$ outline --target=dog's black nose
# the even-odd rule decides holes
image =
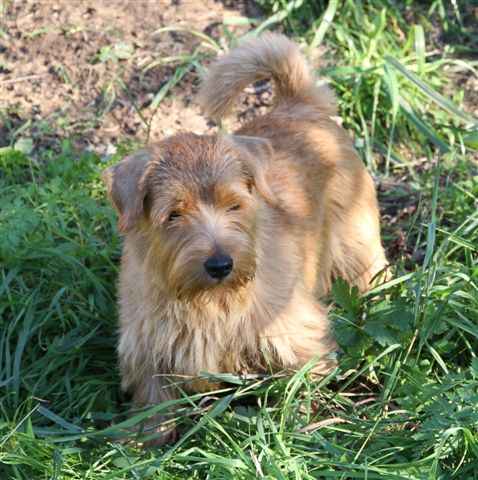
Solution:
[[[204,265],[205,269],[210,276],[215,279],[220,279],[224,278],[230,274],[233,268],[233,262],[232,258],[228,255],[221,254],[217,254],[210,257],[205,261]]]

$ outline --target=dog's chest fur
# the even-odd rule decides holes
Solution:
[[[154,365],[155,373],[195,376],[203,372],[217,373],[222,372],[244,373],[251,370],[256,371],[264,361],[261,354],[261,340],[258,325],[257,311],[249,300],[244,299],[243,303],[238,301],[233,304],[229,303],[226,308],[213,303],[194,305],[179,302],[158,301],[154,307],[148,305],[135,318],[135,322],[128,322],[126,316],[122,315],[121,340],[119,347],[120,355],[128,364],[136,366],[137,371],[141,371],[143,365]]]

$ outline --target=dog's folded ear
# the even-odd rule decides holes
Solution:
[[[257,191],[267,203],[272,206],[276,204],[276,198],[269,184],[267,177],[267,172],[274,154],[273,148],[269,140],[263,138],[257,137],[238,135],[226,135],[226,141],[231,143],[233,147],[239,151],[243,163],[244,169]]]
[[[146,150],[141,150],[125,158],[117,164],[104,170],[102,174],[102,178],[107,187],[108,194],[119,215],[118,229],[123,233],[132,229],[143,215],[145,198],[147,194],[146,169],[148,163],[151,158],[151,153]]]

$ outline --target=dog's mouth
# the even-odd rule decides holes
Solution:
[[[208,303],[217,300],[222,300],[226,297],[233,296],[249,285],[255,278],[255,272],[245,273],[233,272],[229,275],[222,278],[214,278],[204,275],[199,281],[192,283],[190,281],[176,289],[176,298],[181,301],[198,301]]]
[[[255,276],[254,272],[246,275],[236,275],[220,279],[213,279],[213,285],[209,288],[223,288],[232,289],[245,286],[254,280]]]

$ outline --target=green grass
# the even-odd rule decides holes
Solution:
[[[77,155],[65,139],[61,155],[44,155],[39,164],[20,148],[4,148],[0,155],[0,478],[11,479],[323,479],[478,479],[478,172],[466,140],[478,125],[460,109],[462,93],[449,82],[451,67],[476,72],[476,64],[462,56],[477,37],[458,21],[460,13],[438,1],[415,7],[415,21],[406,20],[393,2],[331,2],[325,17],[333,22],[324,24],[325,3],[261,1],[271,14],[269,25],[281,25],[303,45],[327,46],[325,73],[339,94],[341,115],[362,156],[379,181],[393,180],[394,187],[382,193],[384,200],[401,201],[404,186],[412,190],[419,208],[403,223],[383,226],[388,245],[399,227],[406,233],[408,247],[419,256],[395,255],[393,280],[360,298],[341,281],[334,284],[332,313],[337,337],[344,351],[338,371],[319,381],[308,377],[309,365],[294,375],[243,380],[226,375],[222,391],[180,399],[178,418],[184,433],[178,444],[154,450],[142,450],[117,440],[126,428],[165,405],[128,416],[129,400],[120,393],[115,351],[116,323],[115,288],[120,248],[113,211],[105,199],[99,174],[106,164],[93,154]],[[457,42],[441,49],[426,42],[436,25],[455,36]],[[177,81],[204,56],[198,50],[180,59]],[[165,93],[158,92],[158,107]],[[121,149],[112,162],[125,154]]]

